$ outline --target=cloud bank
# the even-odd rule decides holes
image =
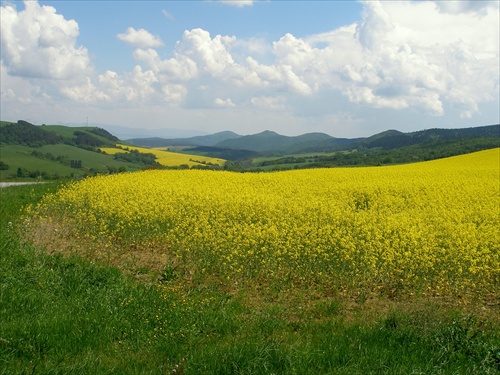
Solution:
[[[164,47],[161,38],[144,29],[129,28],[116,37],[136,48],[133,53],[136,65],[130,72],[119,74],[113,71],[96,72],[86,48],[77,44],[79,29],[76,21],[66,19],[51,6],[40,6],[37,2],[27,1],[23,10],[17,11],[11,4],[1,7],[1,61],[2,77],[13,83],[16,76],[32,91],[2,84],[2,98],[7,103],[24,100],[30,96],[61,99],[106,108],[155,105],[188,109],[201,108],[243,108],[251,110],[292,113],[301,111],[297,104],[312,98],[324,102],[338,94],[353,105],[396,110],[410,109],[433,116],[443,116],[447,110],[457,111],[461,117],[469,118],[478,113],[480,103],[498,101],[499,83],[499,11],[497,2],[365,2],[361,21],[324,33],[300,39],[289,33],[263,47],[262,40],[241,40],[231,35],[211,35],[209,31],[198,28],[185,31],[167,58],[162,58],[157,49]],[[230,1],[235,6],[251,5],[251,1]]]

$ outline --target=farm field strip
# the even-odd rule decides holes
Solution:
[[[53,235],[99,243],[103,251],[125,253],[131,249],[164,255],[191,275],[218,275],[234,283],[257,282],[287,285],[308,285],[338,293],[365,292],[386,295],[418,295],[485,298],[497,298],[500,284],[500,185],[500,148],[472,154],[422,163],[387,167],[320,169],[255,174],[197,170],[147,171],[130,174],[94,177],[71,185],[46,198],[28,213],[31,232],[52,224],[53,231],[43,231],[49,244]],[[58,222],[65,224],[56,228]]]
[[[207,164],[209,163],[223,167],[225,160],[204,156],[194,155],[165,151],[164,148],[160,149],[121,145],[122,149],[112,148],[101,148],[102,151],[108,154],[115,154],[121,152],[126,152],[125,148],[132,150],[136,150],[142,153],[153,153],[157,158],[157,162],[165,166],[178,166],[184,164],[190,166]]]

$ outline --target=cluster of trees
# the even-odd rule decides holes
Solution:
[[[109,174],[123,173],[127,171],[127,169],[123,166],[119,166],[121,167],[117,168],[113,166],[107,166],[107,170]]]
[[[52,153],[48,152],[45,153],[35,150],[31,152],[31,155],[38,158],[45,159],[62,163],[68,159],[63,155],[53,155]],[[68,164],[67,162],[64,164]]]
[[[114,159],[116,160],[134,163],[141,164],[148,166],[157,166],[161,165],[156,161],[156,156],[151,153],[142,153],[137,150],[131,150],[130,152],[118,153],[114,154]]]
[[[31,171],[24,168],[19,167],[16,172],[16,176],[19,178],[40,178],[46,180],[51,180],[51,179],[55,180],[60,179],[60,175],[56,173],[53,174],[46,171],[34,170]]]
[[[13,144],[20,144],[32,147],[40,147],[46,144],[53,144],[62,143],[64,139],[58,135],[51,132],[46,131],[41,128],[29,123],[25,121],[20,120],[16,123],[8,124],[4,126],[0,127],[0,138],[2,143]]]
[[[215,164],[211,162],[208,162],[204,160],[197,160],[190,158],[189,160],[192,162],[198,163],[204,166],[218,166],[218,164]]]
[[[75,145],[80,146],[89,146],[93,148],[97,147],[101,147],[105,145],[106,143],[98,138],[94,137],[88,133],[79,131],[75,131],[74,134],[76,138],[74,140]]]
[[[107,139],[112,142],[119,142],[119,139],[115,136],[110,133],[104,129],[100,128],[92,128],[92,129],[88,131],[94,134]]]
[[[19,167],[16,172],[15,177],[13,174],[11,177],[23,178],[27,178],[49,180],[54,180],[71,177],[71,178],[75,177],[75,173],[73,173],[69,176],[62,176],[57,173],[50,173],[46,171],[34,170],[29,170],[25,168]],[[106,169],[98,169],[90,168],[85,170],[82,175],[78,174],[78,177],[84,177],[82,178],[93,176],[105,174],[110,174],[123,173],[127,171],[125,167],[121,166],[122,167],[117,168],[113,166],[107,166]]]
[[[190,168],[190,169],[209,170],[220,170],[221,168],[218,164],[214,164],[209,162],[205,162],[201,164],[192,165]]]

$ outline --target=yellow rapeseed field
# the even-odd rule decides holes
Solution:
[[[73,236],[98,241],[108,247],[124,251],[131,246],[165,254],[192,265],[192,273],[218,274],[236,282],[248,280],[274,280],[285,285],[328,285],[333,289],[341,291],[355,288],[385,294],[465,295],[498,296],[500,289],[500,148],[472,154],[416,164],[382,167],[318,169],[265,173],[240,173],[217,171],[151,171],[95,177],[73,184],[46,198],[31,212],[44,221],[63,221],[65,230]]]
[[[214,158],[206,156],[194,155],[172,152],[161,149],[154,149],[135,146],[117,145],[123,148],[101,148],[101,151],[112,155],[121,152],[128,152],[124,149],[132,150],[136,150],[142,153],[151,153],[155,155],[159,164],[169,167],[173,167],[183,165],[193,166],[202,165],[207,165],[209,164],[223,166],[227,162],[223,159]]]

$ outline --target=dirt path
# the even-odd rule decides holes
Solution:
[[[28,185],[33,184],[44,184],[49,182],[0,182],[0,188],[2,188],[12,186]]]

